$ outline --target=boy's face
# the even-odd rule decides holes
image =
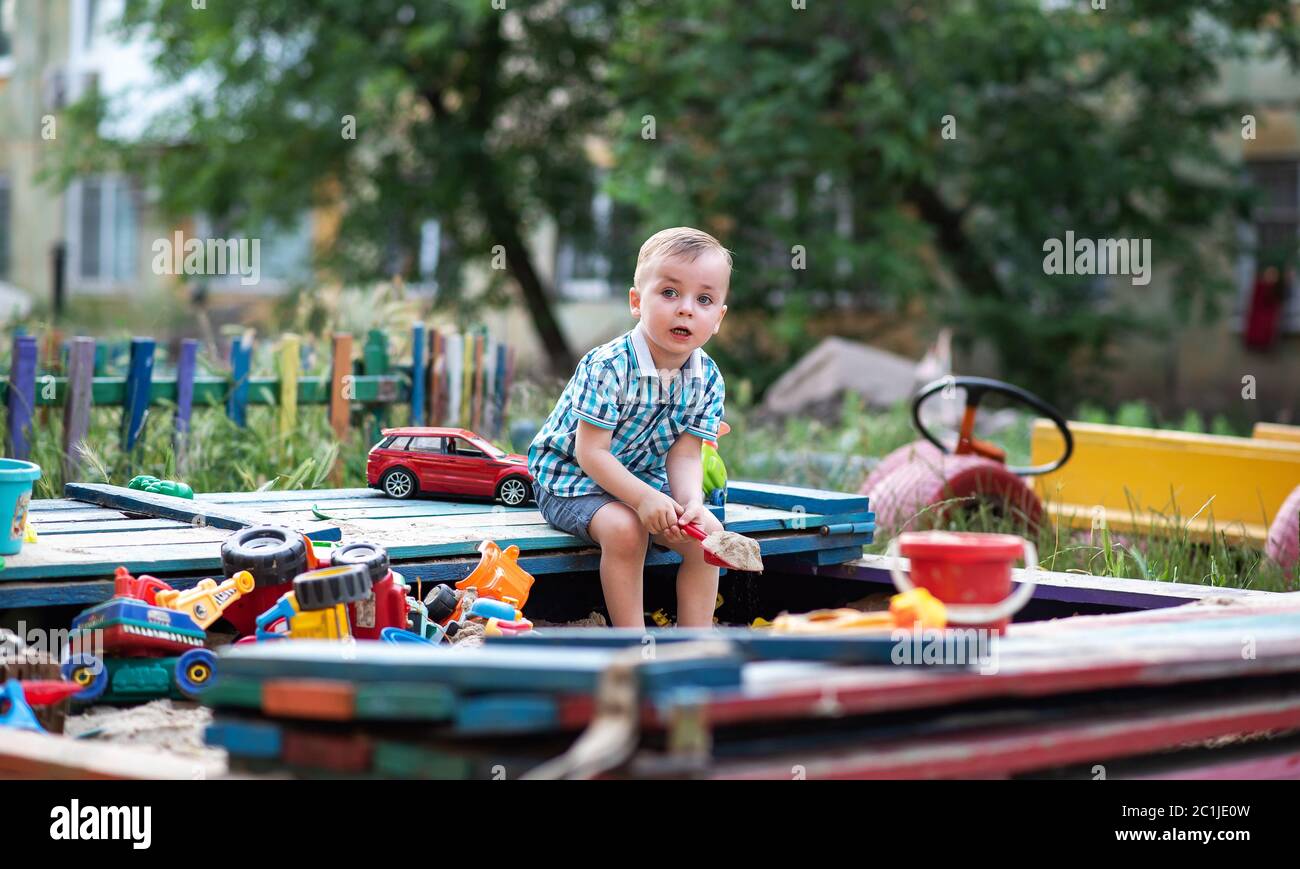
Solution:
[[[632,315],[638,318],[649,342],[671,356],[684,356],[705,344],[718,330],[727,310],[724,301],[729,288],[730,268],[722,254],[710,250],[692,261],[677,257],[660,259],[647,270],[643,286],[631,288],[629,298]]]

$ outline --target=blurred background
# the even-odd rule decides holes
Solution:
[[[949,373],[994,376],[1032,390],[1074,419],[1246,435],[1257,421],[1294,423],[1300,415],[1300,297],[1293,277],[1300,229],[1300,15],[1291,0],[880,0],[870,3],[685,0],[0,0],[0,310],[8,331],[42,336],[42,371],[60,372],[68,336],[155,337],[162,372],[186,338],[199,340],[204,373],[229,375],[231,338],[255,332],[254,372],[272,373],[278,335],[300,334],[304,374],[325,372],[332,333],[384,331],[390,358],[410,358],[410,326],[484,331],[509,347],[514,361],[509,410],[497,439],[519,451],[583,352],[631,327],[626,298],[640,241],[662,227],[686,224],[712,231],[735,255],[726,328],[707,348],[725,372],[733,434],[721,446],[735,475],[855,490],[875,458],[914,438],[905,404],[918,385]],[[363,473],[366,429],[336,445],[322,407],[304,408],[296,432],[273,434],[267,406],[238,426],[216,412],[194,416],[195,488],[324,484],[339,462],[353,480]],[[1131,239],[1149,246],[1149,283],[1130,275],[1052,274],[1044,261],[1052,239]],[[177,271],[168,245],[183,238],[258,239],[258,277]],[[154,422],[130,455],[110,436],[89,439],[95,474],[176,473],[167,426]],[[57,466],[59,419],[38,419],[35,445]],[[1003,426],[1013,456],[1028,454],[1028,426]],[[122,353],[107,353],[96,373],[120,373]],[[40,484],[59,492],[57,471]]]

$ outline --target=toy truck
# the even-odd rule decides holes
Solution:
[[[169,696],[175,699],[191,699],[210,684],[216,675],[216,657],[206,646],[206,626],[220,616],[223,609],[254,588],[253,577],[245,571],[220,583],[207,579],[188,592],[173,589],[166,583],[151,576],[132,577],[123,566],[115,574],[115,596],[109,600],[86,610],[73,620],[70,639],[75,652],[61,665],[64,678],[82,687],[72,699],[82,705],[92,702],[138,702]],[[102,656],[86,650],[102,651]]]
[[[372,583],[369,572],[362,565],[342,564],[303,573],[293,580],[293,589],[280,597],[277,603],[256,618],[256,640],[293,639],[326,639],[345,640],[351,637],[347,604],[362,600],[370,596]]]

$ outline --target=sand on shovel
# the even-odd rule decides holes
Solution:
[[[723,531],[716,531],[709,534],[702,542],[702,546],[721,560],[726,562],[738,570],[753,572],[763,572],[763,566],[759,544],[755,541],[738,533]]]

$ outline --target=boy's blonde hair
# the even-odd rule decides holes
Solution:
[[[641,290],[645,271],[657,260],[670,257],[680,257],[693,262],[703,253],[710,250],[720,252],[726,260],[729,270],[732,265],[731,252],[727,249],[713,236],[701,230],[689,227],[672,227],[658,232],[649,237],[642,245],[638,256],[634,279],[634,284]]]

